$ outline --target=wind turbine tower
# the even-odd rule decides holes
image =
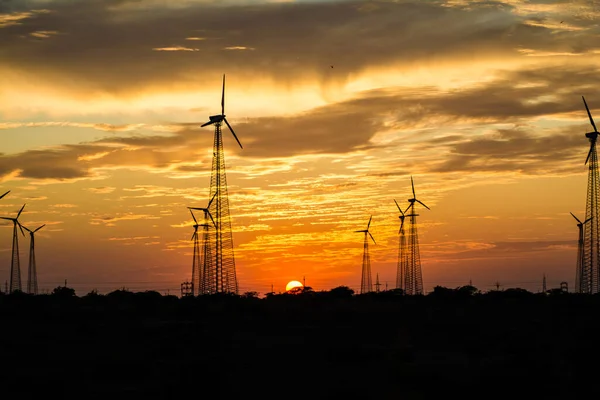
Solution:
[[[35,238],[34,234],[39,230],[45,226],[45,224],[32,231],[23,225],[23,228],[29,232],[30,236],[30,242],[29,265],[28,272],[27,289],[27,293],[37,295],[38,293],[37,271],[36,267],[35,248]]]
[[[375,245],[376,243],[373,237],[369,231],[370,224],[372,219],[372,215],[369,220],[368,225],[366,230],[359,230],[354,232],[364,233],[364,246],[362,266],[361,286],[360,293],[361,294],[372,292],[372,280],[368,242],[368,235]]]
[[[571,214],[577,222],[577,226],[579,231],[578,242],[577,258],[576,263],[576,278],[575,289],[577,293],[585,293],[584,289],[582,286],[582,281],[584,261],[583,257],[584,241],[584,237],[583,226],[591,220],[589,218],[582,223],[571,211]]]
[[[407,246],[407,259],[405,273],[405,280],[404,287],[405,293],[410,295],[423,294],[423,285],[422,272],[419,248],[419,242],[418,238],[416,217],[420,215],[415,213],[415,202],[420,204],[429,210],[429,207],[416,198],[413,179],[411,175],[411,183],[413,195],[413,198],[409,199],[408,200],[410,204],[405,211],[405,217],[409,217],[410,224],[410,228]]]
[[[9,289],[9,293],[13,293],[15,291],[22,291],[20,265],[18,241],[17,225],[24,237],[24,232],[22,227],[18,220],[25,206],[25,203],[20,210],[15,218],[4,217],[0,217],[2,219],[9,220],[13,222],[13,235],[12,250],[11,267]]]
[[[192,284],[193,282],[192,293],[198,295],[215,293],[216,289],[214,285],[214,280],[210,278],[214,275],[213,260],[211,246],[209,217],[214,228],[216,228],[216,224],[209,210],[212,203],[215,198],[216,193],[205,208],[199,208],[189,207],[191,213],[195,223],[194,227],[195,229],[192,238],[194,241],[194,258],[192,276]],[[204,212],[204,220],[202,224],[198,224],[192,210],[200,210]],[[202,245],[200,250],[200,242],[198,238],[198,228],[203,227]]]
[[[594,294],[600,292],[600,230],[598,214],[598,185],[599,181],[598,162],[596,147],[596,141],[599,134],[590,111],[584,97],[582,96],[583,101],[591,124],[595,131],[584,134],[590,141],[590,148],[584,164],[589,164],[585,220],[591,220],[590,224],[584,225],[583,243],[583,257],[579,288],[582,293]]]
[[[191,238],[193,242],[193,253],[192,274],[191,293],[193,296],[197,295],[200,287],[200,281],[201,281],[198,270],[200,263],[199,256],[200,252],[199,248],[198,229],[200,226],[197,221],[191,209],[188,208],[194,221],[194,226],[193,224],[194,231]]]
[[[397,267],[396,288],[400,289],[405,290],[405,279],[407,260],[406,238],[405,233],[404,226],[405,214],[402,210],[394,198],[395,205],[396,204],[400,214],[399,218],[401,222],[400,227],[398,232],[399,236],[399,241],[398,262]]]
[[[222,122],[226,124],[239,146],[243,148],[233,129],[226,119],[224,107],[225,75],[223,75],[221,114],[210,116],[209,121],[200,126],[215,125],[212,168],[210,187],[210,196],[216,196],[211,208],[211,213],[215,220],[214,241],[214,268],[210,277],[216,293],[238,293],[238,284],[236,274],[233,242],[230,217],[225,163],[222,136]]]

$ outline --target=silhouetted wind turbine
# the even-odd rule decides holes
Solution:
[[[572,212],[570,213],[577,222],[577,226],[579,231],[578,242],[577,258],[576,265],[576,283],[575,288],[576,292],[581,293],[583,288],[581,286],[582,282],[581,278],[583,273],[583,255],[584,237],[583,226],[592,219],[591,218],[586,220],[582,223]]]
[[[429,210],[429,207],[419,200],[416,197],[413,179],[411,175],[411,182],[413,197],[408,200],[410,204],[405,211],[405,217],[410,217],[410,231],[407,249],[407,263],[405,271],[405,280],[404,289],[406,294],[423,294],[423,287],[422,272],[419,249],[419,244],[417,230],[416,217],[419,215],[415,213],[415,203],[419,203]]]
[[[406,238],[404,228],[404,221],[406,216],[394,198],[394,201],[400,213],[399,218],[401,222],[398,233],[399,237],[399,241],[398,260],[397,267],[396,288],[404,290],[405,288],[405,277],[406,273],[407,259]]]
[[[34,230],[33,231],[24,226],[22,227],[29,232],[30,236],[30,244],[29,265],[28,272],[27,289],[27,293],[36,295],[38,294],[37,271],[35,253],[35,247],[34,234],[46,225],[44,224]]]
[[[18,244],[18,240],[17,225],[24,237],[24,232],[22,227],[18,220],[25,206],[25,203],[20,210],[15,218],[5,217],[0,217],[2,219],[9,220],[13,222],[13,238],[12,249],[11,268],[9,288],[9,292],[12,293],[17,290],[20,291],[22,290],[21,280],[20,265]]]
[[[199,290],[199,275],[197,270],[199,266],[199,248],[198,231],[199,225],[191,209],[188,208],[191,214],[194,221],[194,226],[193,224],[194,231],[191,238],[194,248],[193,253],[192,276],[192,295],[197,295],[197,291]]]
[[[210,277],[211,283],[217,293],[238,293],[238,285],[235,268],[235,260],[230,218],[226,175],[221,126],[224,121],[241,148],[243,148],[237,136],[226,118],[224,110],[225,76],[223,74],[223,81],[221,105],[221,114],[210,116],[209,121],[201,126],[214,125],[215,129],[211,178],[209,195],[217,194],[211,209],[215,224],[214,268],[212,268]]]
[[[212,222],[212,226],[216,229],[216,224],[209,210],[217,194],[216,192],[205,208],[192,207],[188,207],[195,222],[194,226],[195,230],[192,239],[195,240],[194,245],[194,264],[192,277],[193,287],[193,294],[196,295],[196,290],[198,295],[205,294],[215,293],[216,288],[214,285],[215,281],[211,278],[214,272],[213,268],[212,249],[210,243],[210,236],[209,232],[210,224],[208,223],[209,217]],[[204,220],[202,224],[198,224],[192,210],[200,210],[204,212]],[[202,250],[200,253],[199,241],[197,231],[199,227],[203,227]],[[195,288],[197,284],[197,290]]]
[[[364,246],[362,268],[361,285],[360,294],[372,292],[372,280],[371,273],[370,258],[368,246],[368,239],[367,235],[370,236],[374,244],[376,243],[373,237],[369,231],[370,224],[372,220],[372,216],[371,216],[367,225],[367,229],[363,230],[358,230],[354,232],[364,233]]]
[[[582,265],[579,288],[582,293],[589,293],[591,294],[600,292],[600,230],[598,214],[599,193],[598,188],[599,181],[598,160],[596,149],[596,144],[598,132],[585,98],[582,96],[589,120],[594,130],[585,134],[591,144],[584,164],[589,164],[586,205],[586,220],[590,219],[591,223],[584,225]]]

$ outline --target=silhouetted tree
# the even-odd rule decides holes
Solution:
[[[353,296],[355,292],[354,290],[346,286],[339,286],[330,290],[329,293],[332,296],[338,298],[348,298]]]
[[[66,298],[69,297],[75,297],[75,289],[64,286],[59,286],[55,288],[54,287],[52,294],[52,295]]]

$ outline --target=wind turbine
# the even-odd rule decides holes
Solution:
[[[598,186],[599,182],[598,159],[596,149],[596,144],[598,132],[585,98],[582,96],[583,101],[591,124],[594,130],[585,134],[591,144],[584,164],[589,164],[586,205],[586,220],[591,220],[590,224],[584,226],[583,241],[584,239],[581,274],[579,287],[583,293],[587,293],[591,294],[600,292],[600,230],[598,214]]]
[[[405,280],[407,261],[406,236],[405,237],[404,223],[406,216],[400,207],[395,199],[393,199],[400,213],[399,218],[401,222],[398,233],[399,235],[399,241],[398,262],[397,267],[396,288],[404,290],[405,288]]]
[[[9,293],[13,293],[15,291],[22,291],[20,265],[18,244],[18,240],[17,225],[24,237],[24,232],[22,227],[18,220],[25,206],[25,203],[20,210],[15,218],[5,217],[0,217],[2,219],[9,220],[13,222],[13,235],[12,250],[11,267],[9,289]]]
[[[360,294],[372,292],[372,282],[370,260],[368,245],[368,235],[375,245],[376,243],[373,237],[369,231],[370,224],[372,220],[372,216],[371,216],[368,223],[366,230],[358,230],[354,232],[364,233],[364,246],[362,268],[361,285]]]
[[[210,230],[209,232],[210,224],[208,223],[209,217],[212,222],[212,226],[216,228],[216,224],[210,212],[210,208],[215,198],[216,192],[205,208],[188,207],[191,213],[195,223],[194,227],[195,229],[192,239],[194,242],[194,262],[192,276],[193,287],[192,289],[194,295],[206,294],[215,293],[214,280],[211,279],[214,271],[213,266],[212,251],[210,243]],[[192,210],[200,210],[204,212],[204,219],[203,224],[198,224]],[[200,250],[198,235],[197,231],[199,227],[203,227],[202,248],[202,253]]]
[[[27,293],[37,295],[38,293],[37,273],[36,264],[34,238],[34,234],[46,225],[44,224],[34,230],[33,231],[24,226],[22,227],[29,232],[30,236],[30,244],[29,265],[28,272],[27,289]]]
[[[209,121],[200,126],[215,125],[212,167],[209,196],[216,196],[215,200],[211,207],[212,216],[214,216],[215,228],[214,238],[215,246],[214,267],[211,271],[210,276],[211,284],[217,293],[238,293],[238,284],[236,275],[234,251],[230,217],[227,185],[221,126],[225,122],[239,146],[243,148],[236,134],[226,118],[224,110],[225,74],[223,77],[221,108],[221,114],[209,116]]]
[[[420,257],[416,218],[416,217],[420,215],[415,213],[415,202],[420,204],[429,210],[429,207],[419,200],[416,197],[413,179],[411,175],[411,182],[413,197],[407,200],[410,204],[405,211],[405,217],[410,217],[410,230],[407,248],[407,259],[405,273],[405,280],[404,289],[406,294],[423,294],[423,288],[422,271]]]
[[[192,295],[198,295],[197,290],[198,291],[200,287],[198,273],[197,269],[199,268],[199,248],[198,231],[199,225],[191,209],[190,208],[190,212],[194,221],[193,229],[194,227],[194,232],[191,238],[193,241],[194,250],[193,251],[192,277]]]
[[[577,222],[577,226],[579,231],[578,242],[578,246],[576,266],[576,279],[575,290],[579,293],[583,293],[582,283],[583,267],[583,253],[584,239],[583,226],[592,219],[590,218],[582,222],[571,212],[570,213]]]

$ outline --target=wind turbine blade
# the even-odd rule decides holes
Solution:
[[[592,153],[592,146],[590,146],[590,149],[586,158],[586,160],[584,164],[585,165],[587,164]]]
[[[223,75],[222,92],[222,98],[221,102],[222,110],[222,115],[224,115],[224,100],[225,82],[225,74]]]
[[[369,229],[372,218],[372,216],[371,216],[368,223],[367,230],[368,232],[368,228]]]
[[[197,228],[195,228],[195,230],[193,234],[192,235],[190,240],[194,240],[197,234]]]
[[[582,97],[583,101],[586,108],[587,113],[589,117],[591,123],[593,127],[595,132],[598,132],[595,124],[590,111],[587,104],[585,99],[583,95]]]
[[[404,219],[402,219],[400,227],[399,234],[403,229]]]
[[[213,201],[217,194],[218,190],[219,189],[217,189],[214,194],[212,198],[209,202],[207,206],[207,209],[210,208],[211,205]]]
[[[422,205],[429,210],[430,210],[430,208],[424,204],[424,203],[419,200],[415,200]]]
[[[18,219],[26,204],[24,204],[18,213],[16,219]]]
[[[213,218],[211,213],[207,210],[207,214],[208,214],[216,230],[216,224]]]
[[[403,216],[404,214],[402,210],[394,198],[395,205],[396,204],[398,209]]]
[[[226,119],[225,117],[224,120],[226,124],[228,127],[241,148],[243,149],[243,147],[240,142],[234,131],[231,126]]]
[[[414,183],[412,175],[411,178],[411,183],[413,195],[413,198],[417,198],[416,197],[414,186]]]
[[[368,231],[365,230],[358,230],[353,232],[357,233],[364,233]]]
[[[572,212],[570,213],[573,217],[574,218],[578,221],[577,222],[581,223],[581,222]]]
[[[373,237],[369,231],[368,233],[372,240],[375,245],[376,243]]]
[[[190,212],[192,216],[195,223],[196,224],[198,223],[191,209],[189,209]]]
[[[10,190],[6,192],[0,196],[0,200],[1,199],[7,195],[9,192],[10,194]]]
[[[20,223],[16,220],[15,221],[17,224],[23,236],[25,236],[23,229]]]
[[[404,212],[406,214],[411,207],[413,207],[413,204],[415,203],[411,203]]]
[[[6,217],[0,217],[0,219],[11,220],[11,221],[15,219],[14,218]]]
[[[39,227],[33,231],[35,233],[36,232],[45,226],[47,224],[43,224],[43,225]]]
[[[209,121],[201,125],[201,127],[206,127],[204,126],[210,125],[216,122],[214,121]]]
[[[589,218],[582,223],[585,224],[591,220],[592,220],[593,217],[591,217]]]
[[[27,230],[28,232],[32,233],[32,231],[26,227],[21,225],[23,229]]]

